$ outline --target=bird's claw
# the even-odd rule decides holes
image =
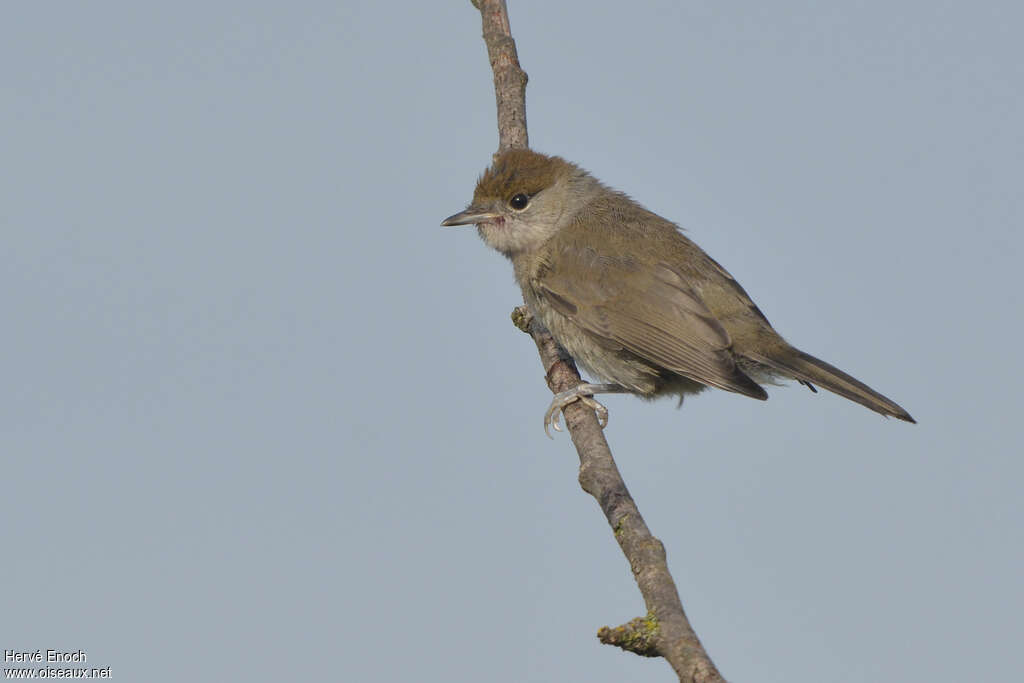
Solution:
[[[592,395],[585,393],[587,388],[583,385],[555,395],[544,416],[544,427],[545,433],[549,438],[554,439],[548,428],[553,427],[555,431],[561,432],[560,415],[566,406],[576,401],[581,402],[596,413],[600,427],[604,429],[607,425],[609,420],[609,413],[606,407],[594,399]]]

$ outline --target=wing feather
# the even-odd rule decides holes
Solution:
[[[708,385],[762,399],[768,397],[763,389],[736,366],[729,334],[678,270],[663,262],[644,269],[630,260],[596,256],[593,251],[585,248],[566,246],[559,254],[557,269],[550,266],[538,272],[534,288],[565,316],[587,331],[616,343],[637,356],[655,365]]]

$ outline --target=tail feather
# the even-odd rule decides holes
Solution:
[[[912,423],[917,423],[909,413],[896,403],[849,375],[828,363],[792,347],[787,347],[769,356],[757,354],[744,354],[752,360],[759,362],[787,376],[809,385],[813,383],[883,415],[890,416]]]

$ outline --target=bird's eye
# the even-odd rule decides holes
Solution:
[[[513,196],[509,201],[510,207],[518,211],[524,210],[529,205],[529,196],[523,193],[520,193]]]

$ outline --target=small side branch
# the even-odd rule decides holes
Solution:
[[[605,626],[598,630],[598,638],[603,644],[613,645],[642,656],[653,657],[660,656],[657,645],[657,639],[660,632],[660,626],[656,618],[652,615],[642,618],[638,617],[623,625],[613,628]]]

